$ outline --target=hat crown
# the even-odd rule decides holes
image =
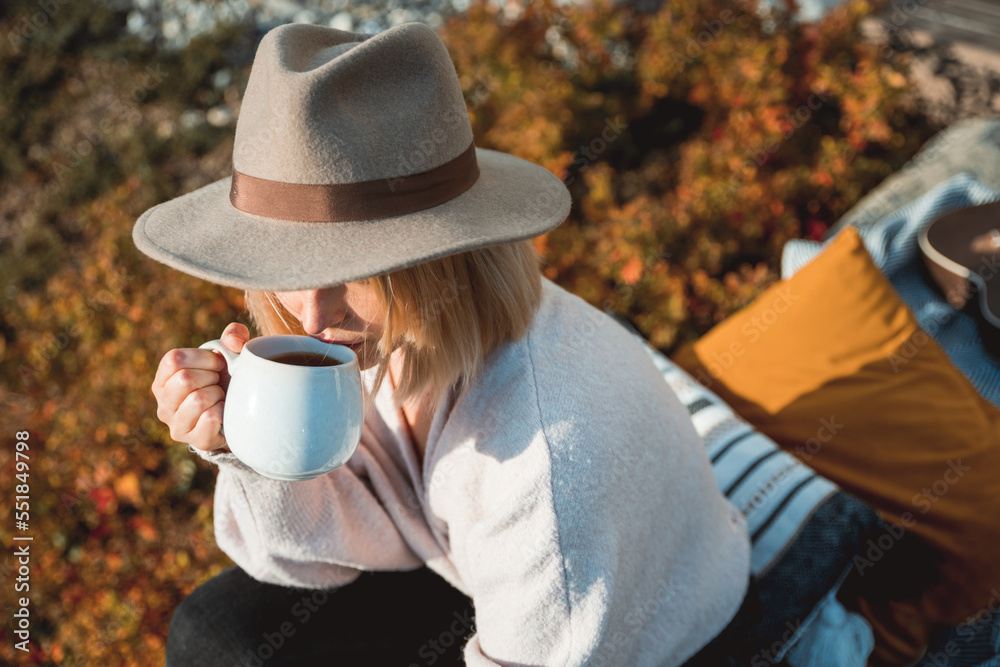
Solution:
[[[238,119],[233,150],[233,170],[261,179],[298,184],[344,184],[394,178],[424,172],[456,158],[472,144],[473,137],[464,99],[454,66],[441,40],[428,25],[407,22],[371,37],[307,24],[284,25],[267,32],[258,47]]]

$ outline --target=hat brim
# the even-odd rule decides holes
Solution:
[[[472,188],[440,206],[391,218],[351,222],[303,222],[272,219],[239,211],[229,201],[231,176],[147,210],[133,228],[133,241],[143,253],[178,270],[215,283],[243,289],[271,291],[291,291],[327,287],[363,279],[466,250],[539,236],[559,225],[570,213],[571,197],[561,180],[543,167],[511,155],[486,149],[475,149],[481,174]]]

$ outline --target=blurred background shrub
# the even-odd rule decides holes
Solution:
[[[741,306],[777,277],[781,247],[790,237],[818,238],[863,194],[901,166],[934,130],[904,103],[907,86],[903,58],[884,59],[859,37],[858,24],[873,8],[865,2],[851,2],[837,8],[818,25],[795,23],[791,6],[774,7],[760,15],[757,3],[714,0],[665,2],[654,14],[639,14],[600,0],[580,6],[535,2],[513,19],[488,4],[473,4],[465,19],[449,22],[442,32],[467,91],[478,144],[536,160],[566,178],[576,203],[570,221],[538,242],[548,261],[547,275],[592,303],[628,317],[656,345],[667,350],[702,333]]]
[[[252,13],[221,21],[180,44],[136,29],[136,6],[153,7],[153,2],[47,1],[4,4],[0,11],[0,317],[0,424],[9,443],[19,429],[31,434],[32,653],[16,652],[8,623],[0,632],[0,661],[19,664],[162,665],[169,618],[178,602],[201,582],[231,564],[214,543],[211,520],[214,471],[172,440],[156,416],[150,385],[161,356],[173,347],[192,347],[217,336],[230,320],[247,321],[241,292],[195,279],[147,259],[132,247],[133,221],[147,208],[229,174],[234,122],[262,25]],[[565,179],[575,198],[570,220],[537,242],[549,277],[599,307],[624,315],[665,352],[703,333],[776,279],[781,246],[791,237],[819,238],[860,196],[902,165],[936,129],[906,102],[909,88],[903,59],[863,42],[858,22],[874,8],[859,0],[841,5],[817,24],[795,22],[792,4],[761,9],[754,1],[675,0],[641,10],[603,0],[578,4],[477,2],[433,21],[452,54],[467,100],[478,146],[505,151],[542,164]],[[15,483],[12,444],[0,450],[0,484],[9,491]],[[13,492],[0,496],[0,514],[12,517]],[[222,17],[227,3],[208,2],[199,11]],[[9,557],[0,563],[0,577],[10,583],[15,573]],[[0,528],[10,545],[12,518]]]

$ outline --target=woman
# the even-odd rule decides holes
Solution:
[[[403,24],[371,37],[303,24],[276,27],[260,42],[241,110],[234,147],[233,176],[149,210],[137,222],[133,239],[148,255],[193,275],[247,290],[247,305],[260,334],[296,333],[351,346],[359,356],[368,404],[361,444],[347,465],[309,481],[285,482],[260,476],[229,453],[220,428],[227,380],[219,354],[189,347],[164,354],[153,383],[160,418],[173,436],[219,467],[215,501],[216,540],[237,566],[208,581],[180,605],[171,623],[167,664],[440,664],[497,665],[665,665],[718,664],[753,597],[748,593],[749,547],[745,522],[717,490],[706,454],[684,409],[635,338],[599,311],[542,277],[530,239],[559,225],[569,212],[569,195],[560,181],[541,166],[475,147],[456,73],[439,38],[424,24]],[[223,332],[223,344],[238,352],[250,334],[233,322]]]

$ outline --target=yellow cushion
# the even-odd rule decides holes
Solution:
[[[988,607],[994,591],[1000,588],[1000,411],[981,396],[919,324],[868,255],[855,228],[847,226],[826,247],[821,254],[788,280],[778,282],[691,346],[681,349],[673,360],[707,386],[755,426],[820,473],[874,507],[885,520],[902,527],[940,555],[938,583],[928,582],[917,599],[886,599],[885,592],[859,597],[854,604],[868,619],[876,633],[876,651],[870,664],[905,665],[921,655],[934,624],[954,625]],[[881,576],[877,562],[895,544],[888,538],[856,561],[855,579],[860,572],[860,590],[871,590]]]

